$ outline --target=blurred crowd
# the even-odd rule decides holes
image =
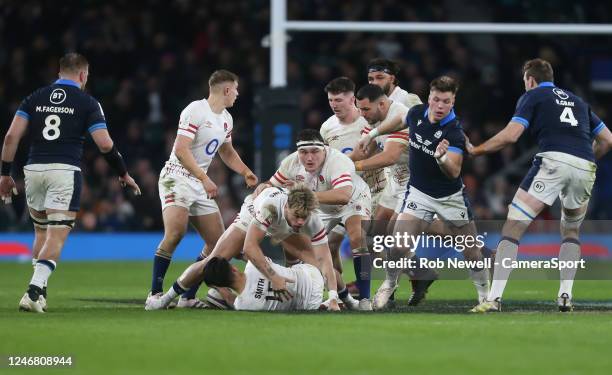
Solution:
[[[88,139],[83,160],[84,184],[77,231],[149,231],[163,228],[157,188],[158,175],[172,148],[180,111],[190,102],[207,96],[207,79],[211,72],[222,67],[240,75],[240,98],[230,111],[234,119],[233,144],[247,164],[253,165],[254,93],[269,84],[269,51],[266,47],[270,13],[268,0],[234,0],[203,5],[197,0],[95,1],[73,1],[53,2],[0,0],[0,137],[4,135],[21,100],[33,90],[56,80],[59,57],[68,51],[79,51],[90,60],[90,78],[86,89],[102,103],[111,135],[126,159],[130,171],[144,191],[140,198],[122,190],[92,142]],[[301,90],[300,108],[304,127],[317,128],[331,114],[323,88],[328,81],[342,74],[353,79],[359,87],[367,82],[366,62],[375,57],[392,58],[401,64],[400,86],[426,100],[429,81],[440,74],[454,75],[461,83],[455,109],[472,143],[478,143],[500,130],[512,115],[516,101],[523,91],[520,69],[526,58],[543,57],[555,67],[556,83],[584,97],[603,120],[612,123],[606,103],[612,102],[611,93],[592,90],[591,63],[594,59],[611,58],[612,42],[608,36],[362,33],[315,33],[291,33],[288,48],[288,84]],[[289,20],[309,20],[473,22],[532,22],[611,23],[612,5],[582,1],[534,1],[505,0],[493,3],[482,0],[413,2],[409,1],[346,2],[339,0],[288,1]],[[467,162],[463,176],[477,217],[484,219],[505,218],[506,207],[528,167],[534,143],[525,139],[497,154]],[[231,222],[246,193],[243,180],[215,160],[208,173],[220,188],[218,203],[226,223]],[[20,169],[27,158],[27,138],[20,146],[16,162],[16,179],[21,193],[13,205],[0,207],[0,230],[30,230]],[[590,218],[612,219],[612,159],[610,155],[599,163],[598,181],[591,206]]]

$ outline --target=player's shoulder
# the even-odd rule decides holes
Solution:
[[[327,151],[329,152],[329,156],[327,157],[328,163],[327,162],[328,171],[333,173],[338,171],[334,170],[339,167],[345,166],[350,166],[354,168],[352,160],[345,154],[339,150],[327,146]]]
[[[327,119],[323,122],[320,128],[320,133],[322,134],[331,130],[339,125],[339,121],[337,117],[338,116],[332,115]]]
[[[418,104],[410,108],[407,115],[410,118],[412,118],[416,116],[423,116],[426,110],[426,105],[424,104]]]

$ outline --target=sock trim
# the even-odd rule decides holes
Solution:
[[[518,246],[520,243],[519,241],[510,237],[504,236],[503,236],[500,241],[500,242],[504,240],[508,241]]]
[[[39,259],[37,262],[37,264],[41,264],[46,266],[52,271],[54,271],[56,267],[56,262],[52,261],[54,260]]]
[[[579,245],[581,245],[581,242],[577,239],[569,237],[568,238],[564,238],[562,241],[562,245],[564,243],[573,243]]]

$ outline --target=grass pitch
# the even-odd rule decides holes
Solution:
[[[475,304],[475,293],[469,280],[438,281],[431,287],[429,296],[422,306],[411,308],[401,303],[394,311],[379,313],[253,313],[244,312],[179,310],[144,312],[143,305],[149,286],[151,266],[149,262],[75,263],[60,263],[50,281],[48,314],[40,315],[18,312],[17,306],[31,276],[32,268],[26,264],[0,263],[0,374],[289,374],[518,374],[610,374],[610,356],[612,344],[612,281],[579,281],[575,282],[576,310],[570,314],[559,314],[553,301],[559,282],[547,280],[514,280],[509,283],[505,296],[505,313],[474,316],[465,312]],[[74,364],[69,368],[16,368],[7,366],[7,355],[71,356]],[[173,263],[166,278],[166,288],[185,267],[186,263]],[[405,281],[399,291],[399,299],[405,303],[409,287]]]

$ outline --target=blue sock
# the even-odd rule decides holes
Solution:
[[[482,247],[481,250],[483,257],[484,258],[491,258],[494,253],[492,249],[491,249],[485,245],[485,246]]]
[[[353,262],[356,279],[356,283],[358,287],[360,294],[359,299],[370,298],[371,278],[371,272],[372,264],[371,255],[368,253],[353,258]]]
[[[188,299],[192,299],[196,298],[196,295],[201,285],[201,282],[199,282],[181,295],[181,298]],[[195,262],[198,262],[204,259],[201,255],[198,255]]]
[[[154,294],[161,292],[163,292],[163,281],[171,260],[170,258],[163,257],[156,254],[154,258],[153,269],[152,282],[151,289],[151,293]]]

